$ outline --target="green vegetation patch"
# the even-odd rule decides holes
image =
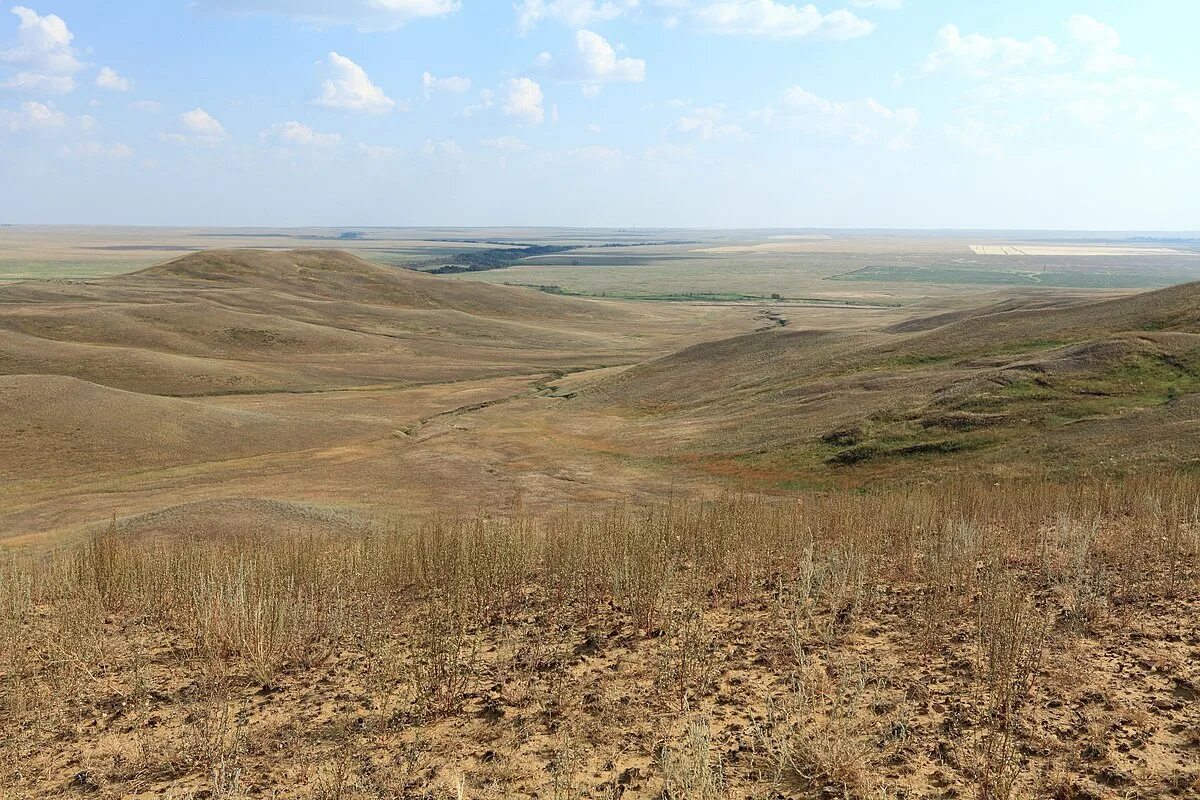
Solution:
[[[558,285],[541,285],[505,282],[505,285],[533,288],[551,294],[567,296],[672,302],[754,302],[776,300],[780,298],[770,298],[759,295],[753,295],[730,292],[689,292],[667,293],[613,292],[589,292],[568,290]]]
[[[1107,269],[1087,270],[1003,270],[963,268],[944,266],[917,267],[905,266],[868,266],[853,271],[830,276],[825,280],[846,281],[865,281],[885,283],[915,283],[949,285],[996,285],[1037,286],[1062,288],[1139,288],[1170,285],[1191,279],[1183,274],[1163,274],[1154,272],[1115,271]]]
[[[518,247],[512,247],[467,251],[453,255],[442,266],[429,270],[432,274],[453,274],[484,271],[506,268],[523,259],[536,256],[555,254],[577,249],[575,245],[529,245]]]
[[[1053,424],[1103,416],[1111,416],[1161,405],[1179,396],[1200,391],[1200,361],[1194,353],[1180,355],[1143,353],[1126,356],[1107,369],[1094,373],[1039,374],[1010,382],[987,393],[974,396],[956,405],[957,411],[991,413],[1002,412],[1009,416]]]

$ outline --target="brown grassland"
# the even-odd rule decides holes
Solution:
[[[1087,289],[905,289],[899,306],[875,283],[859,307],[844,281],[834,303],[759,299],[649,302],[588,297],[423,274],[329,249],[192,252],[133,272],[0,284],[0,800],[55,797],[262,798],[688,798],[1200,798],[1200,297],[1197,283],[1137,294]],[[825,240],[759,249],[713,238],[667,251],[782,259],[824,248],[853,267],[852,243]],[[120,231],[90,233],[57,258],[97,248],[116,263]]]
[[[1070,485],[949,483],[920,489],[811,495],[784,501],[740,498],[532,518],[519,506],[478,517],[370,524],[339,536],[278,532],[195,539],[127,534],[116,523],[79,547],[7,560],[3,567],[0,775],[13,795],[368,798],[411,797],[1186,797],[1200,792],[1200,598],[1197,567],[1200,481],[1153,475],[1119,482]]]

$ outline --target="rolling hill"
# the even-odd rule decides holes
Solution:
[[[154,465],[158,467],[215,460],[223,460],[289,449],[300,450],[328,443],[348,431],[309,425],[280,415],[224,408],[187,400],[127,392],[64,376],[21,375],[0,377],[0,428],[5,431],[4,469],[9,476],[22,478],[99,473]]]
[[[527,289],[447,279],[367,262],[347,253],[326,250],[260,251],[231,250],[194,253],[136,273],[89,281],[31,282],[0,286],[0,374],[58,374],[132,391],[182,396],[273,391],[301,391],[376,384],[408,385],[502,375],[523,374],[636,361],[696,338],[696,332],[679,310],[560,297]],[[738,330],[733,315],[714,313],[709,318],[730,330]]]
[[[910,469],[915,459],[926,470],[966,465],[1002,471],[1121,469],[1136,463],[1190,463],[1200,456],[1200,426],[1193,415],[1200,394],[1200,282],[1117,299],[1040,307],[1003,303],[905,322],[876,332],[769,331],[700,344],[591,385],[572,400],[579,408],[620,418],[632,438],[657,451],[739,464],[778,477],[794,473],[864,474]]]

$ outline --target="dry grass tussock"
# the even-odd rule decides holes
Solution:
[[[951,484],[865,493],[815,494],[787,500],[744,497],[532,518],[515,507],[490,516],[383,525],[352,539],[278,534],[198,540],[126,538],[115,526],[80,547],[0,558],[0,784],[12,798],[86,792],[98,797],[617,797],[1124,797],[1195,796],[1200,790],[1200,479],[1160,474],[1110,483]]]

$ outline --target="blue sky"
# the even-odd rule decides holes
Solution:
[[[809,5],[788,0],[515,0],[32,0],[0,7],[0,222],[222,225],[580,225],[603,226],[1200,229],[1200,4],[1190,0],[991,0],[842,0]]]

